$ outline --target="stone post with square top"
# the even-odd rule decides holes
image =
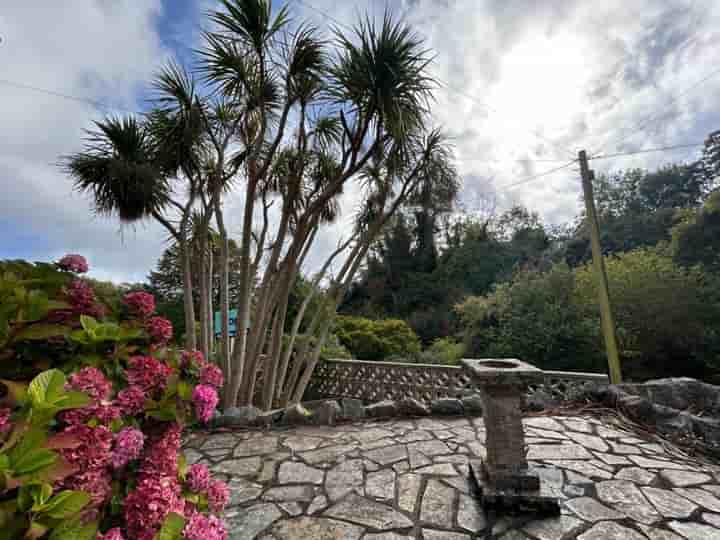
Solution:
[[[558,512],[557,496],[541,485],[538,474],[532,470],[527,461],[521,406],[528,384],[539,382],[544,376],[542,371],[529,364],[513,359],[485,359],[481,360],[462,360],[462,365],[479,389],[482,400],[486,439],[486,459],[470,463],[471,473],[478,486],[484,506],[517,511],[528,510]]]

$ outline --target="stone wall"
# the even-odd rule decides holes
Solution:
[[[366,403],[373,403],[390,400],[414,399],[426,404],[441,398],[462,398],[479,392],[462,368],[454,366],[359,361],[354,360],[327,360],[317,365],[304,399],[351,398],[359,399]],[[556,397],[562,398],[589,384],[607,384],[608,379],[606,375],[593,373],[546,371],[544,382],[527,389],[530,395],[545,394],[550,398]]]

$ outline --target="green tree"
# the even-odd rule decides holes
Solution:
[[[531,271],[520,271],[512,281],[498,285],[492,293],[483,297],[470,297],[456,307],[465,327],[464,337],[465,354],[470,357],[515,357],[527,360],[544,369],[604,371],[604,359],[599,348],[597,322],[574,297],[575,279],[572,271],[563,264],[554,266],[549,272]]]
[[[672,229],[672,249],[675,260],[682,265],[689,266],[701,264],[713,272],[720,270],[720,191],[715,191],[706,201],[702,208],[694,212],[685,213],[684,219]]]
[[[335,323],[335,332],[341,344],[347,348],[355,358],[362,360],[372,360],[379,361],[388,359],[392,357],[398,357],[411,362],[420,351],[420,344],[418,338],[409,326],[404,321],[395,319],[371,320],[358,317],[339,316]]]

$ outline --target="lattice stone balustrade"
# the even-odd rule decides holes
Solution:
[[[459,366],[361,361],[355,360],[328,360],[317,364],[306,394],[306,398],[313,399],[336,398],[356,398],[368,403],[406,398],[413,398],[425,403],[444,397],[458,398],[479,393],[478,389]],[[554,389],[574,386],[585,383],[595,383],[604,384],[608,382],[608,378],[605,374],[556,371],[545,371],[543,382],[528,388],[529,393],[544,387],[552,394]]]

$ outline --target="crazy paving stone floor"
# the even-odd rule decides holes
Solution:
[[[483,539],[522,540],[639,540],[720,539],[720,468],[697,462],[593,418],[538,417],[525,419],[529,460],[539,468],[543,481],[556,487],[562,498],[560,517],[545,519],[485,515],[473,497],[467,466],[468,460],[482,454],[485,433],[482,419],[432,418],[361,423],[328,427],[300,427],[268,431],[241,431],[192,435],[186,446],[187,461],[208,463],[214,472],[229,481],[233,496],[226,514],[231,540],[411,540],[460,540]]]

